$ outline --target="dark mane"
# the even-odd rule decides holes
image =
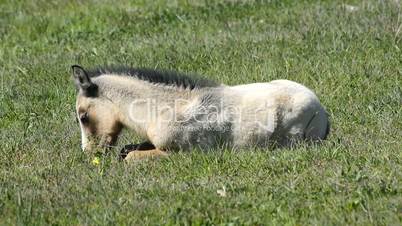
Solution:
[[[101,67],[86,71],[90,77],[94,77],[106,74],[113,74],[126,76],[130,76],[146,81],[157,84],[173,85],[179,87],[189,89],[193,89],[207,87],[215,87],[220,85],[214,81],[205,79],[197,75],[187,75],[172,71],[161,71],[145,68],[133,68],[121,66],[117,67]]]

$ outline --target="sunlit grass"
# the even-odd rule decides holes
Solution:
[[[352,224],[397,225],[402,222],[402,58],[401,1],[195,1],[3,1],[0,5],[0,89],[0,224],[40,225],[45,224],[100,225],[113,224],[233,224],[346,225]],[[166,159],[143,161],[129,166],[117,160],[118,149],[103,157],[87,155],[80,151],[80,131],[74,117],[75,90],[71,81],[69,67],[73,64],[81,64],[87,67],[110,64],[169,69],[201,74],[226,84],[235,84],[268,81],[275,79],[290,79],[304,84],[314,90],[330,114],[332,127],[329,139],[321,145],[312,146],[304,145],[292,149],[228,151],[224,150],[198,151],[175,153]],[[121,145],[139,141],[128,131],[121,140]]]

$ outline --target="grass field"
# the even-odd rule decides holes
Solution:
[[[180,224],[211,225],[216,224],[239,225],[401,225],[402,218],[402,2],[398,0],[380,1],[240,1],[179,0],[175,1],[21,1],[1,0],[0,5],[0,101],[0,225],[107,225]],[[176,153],[165,159],[144,161],[129,165],[116,160],[118,149],[101,159],[99,166],[91,163],[93,157],[80,151],[80,131],[74,115],[75,89],[71,80],[70,67],[73,63],[88,67],[107,64],[121,64],[139,67],[160,68],[199,73],[226,84],[248,83],[282,78],[297,81],[314,90],[330,114],[332,127],[329,139],[319,146],[304,145],[291,149],[229,151],[225,150],[197,151]],[[126,133],[120,144],[139,142],[130,133]]]

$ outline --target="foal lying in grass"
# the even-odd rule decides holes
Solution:
[[[81,66],[72,65],[73,75],[78,92],[76,103],[76,112],[80,123],[83,150],[92,150],[95,146],[110,147],[114,145],[123,127],[133,130],[146,141],[145,146],[138,151],[128,153],[126,159],[137,159],[147,157],[166,155],[169,150],[182,149],[186,150],[196,147],[205,149],[223,146],[231,148],[258,147],[266,147],[270,144],[289,145],[295,141],[302,140],[318,141],[326,138],[329,130],[329,123],[327,115],[315,94],[310,90],[302,85],[288,80],[278,80],[267,83],[258,83],[232,86],[228,86],[203,79],[183,75],[173,72],[161,72],[145,69],[124,68],[85,70]]]

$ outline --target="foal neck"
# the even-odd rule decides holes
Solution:
[[[136,99],[141,99],[152,98],[164,100],[164,102],[169,102],[178,98],[183,99],[191,99],[196,92],[193,92],[193,90],[183,88],[172,85],[161,84],[157,83],[153,83],[146,81],[133,77],[117,75],[107,75],[96,78],[97,82],[101,86],[101,90],[104,95],[113,100],[116,100],[116,102],[127,101],[132,101]]]
[[[125,126],[135,130],[140,135],[146,136],[146,131],[152,121],[153,120],[149,118],[152,113],[160,114],[157,109],[156,112],[150,112],[150,106],[152,111],[156,105],[158,109],[175,108],[189,102],[198,95],[198,92],[180,87],[169,85],[154,83],[126,76],[114,75],[103,75],[95,78],[94,82],[100,87],[100,91],[102,96],[112,101],[120,111],[120,121]]]

